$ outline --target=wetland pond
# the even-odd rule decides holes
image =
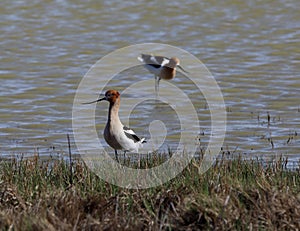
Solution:
[[[241,154],[247,158],[262,156],[266,158],[283,155],[297,162],[300,156],[300,6],[299,0],[249,1],[200,1],[166,1],[145,3],[138,1],[133,2],[60,0],[52,1],[11,1],[5,0],[0,10],[1,26],[0,83],[0,157],[9,157],[22,154],[29,156],[38,153],[43,156],[68,154],[67,133],[71,136],[72,153],[78,154],[72,133],[72,107],[76,90],[85,73],[101,58],[113,51],[127,46],[142,43],[164,43],[186,50],[202,61],[214,77],[222,92],[226,106],[227,118],[226,134],[222,151],[235,155]],[[149,124],[155,120],[158,126],[153,126],[152,131],[158,138],[162,122],[166,132],[160,151],[176,147],[180,133],[180,126],[173,121],[177,114],[167,105],[149,100],[135,107],[131,114],[130,125],[139,136],[150,137]],[[175,79],[170,81],[185,92],[192,101],[198,113],[200,124],[199,137],[204,148],[210,136],[210,113],[205,99],[182,74],[178,73]],[[138,79],[155,79],[143,67],[139,66],[125,71],[114,77],[109,87],[121,91],[132,84]],[[101,134],[106,122],[108,104],[104,103],[97,106],[96,122],[100,140],[106,145]],[[161,90],[165,86],[162,79]],[[183,67],[185,60],[180,60]]]

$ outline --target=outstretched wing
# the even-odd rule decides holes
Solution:
[[[129,128],[125,126],[123,126],[123,130],[125,134],[128,138],[133,140],[135,143],[141,141],[141,139],[136,135],[134,131]]]

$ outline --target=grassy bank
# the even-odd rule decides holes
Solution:
[[[220,161],[203,175],[198,174],[199,161],[195,160],[181,174],[171,181],[159,187],[142,190],[123,189],[105,182],[89,171],[80,160],[74,161],[71,174],[69,164],[62,160],[42,161],[37,157],[19,161],[13,160],[0,162],[0,229],[29,230],[112,230],[120,229],[125,230],[193,230],[197,229],[212,230],[258,230],[295,230],[300,228],[300,183],[299,170],[293,171],[286,171],[284,167],[286,163],[281,159],[268,166],[263,166],[256,161],[248,162],[242,160],[226,161]],[[160,164],[148,162],[147,166]]]

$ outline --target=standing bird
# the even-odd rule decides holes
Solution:
[[[140,139],[134,132],[134,131],[127,127],[122,124],[119,118],[118,112],[120,105],[120,93],[115,90],[109,90],[105,93],[105,97],[99,99],[91,102],[85,103],[83,104],[89,104],[105,100],[109,102],[109,107],[108,118],[104,132],[104,136],[105,140],[115,151],[115,157],[119,163],[117,150],[124,150],[124,156],[127,150],[128,151],[138,152],[139,147],[141,147],[142,143],[146,143],[145,138]]]
[[[156,56],[145,54],[140,54],[142,55],[138,57],[138,60],[144,63],[144,67],[151,73],[155,74],[155,89],[156,95],[158,95],[159,87],[159,83],[161,79],[168,80],[170,80],[174,78],[176,74],[176,67],[180,68],[183,72],[188,73],[188,72],[183,69],[180,65],[180,60],[176,57],[169,58],[161,56]]]

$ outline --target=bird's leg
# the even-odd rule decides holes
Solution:
[[[118,158],[118,154],[116,148],[115,150],[115,157],[117,161],[118,162],[119,162]]]
[[[155,75],[155,91],[157,97],[157,80],[158,76]]]
[[[159,76],[157,83],[157,91],[159,94],[159,85],[161,78]]]
[[[159,91],[159,85],[160,77],[155,75],[155,89],[156,97],[158,97]]]
[[[125,161],[126,149],[124,152],[123,165],[125,165]]]
[[[159,84],[161,79],[162,78],[158,77],[157,84],[157,92],[156,95],[158,99],[159,93]]]

